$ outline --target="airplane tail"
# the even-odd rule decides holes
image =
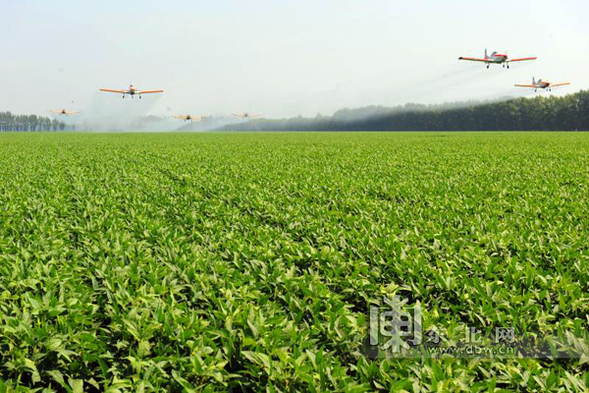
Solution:
[[[535,77],[533,77],[533,79],[532,84],[535,85],[536,84]]]
[[[484,58],[486,59],[490,58],[488,56],[487,49],[485,49],[485,51]]]

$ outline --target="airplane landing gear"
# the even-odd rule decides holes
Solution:
[[[490,66],[488,65],[486,67],[488,70]]]

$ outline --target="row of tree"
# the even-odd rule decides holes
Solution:
[[[560,97],[555,96],[513,99],[482,103],[453,103],[438,105],[425,105],[411,104],[390,108],[373,106],[357,109],[345,109],[338,111],[329,117],[319,115],[314,118],[305,118],[301,117],[277,120],[256,120],[229,126],[230,130],[287,131],[471,131],[494,130],[564,131],[589,130],[589,90]]]
[[[0,112],[0,131],[18,131],[22,132],[41,131],[62,131],[66,129],[66,124],[57,120],[45,117],[34,115],[16,115],[9,112]]]
[[[272,131],[471,131],[494,130],[567,131],[583,130],[589,132],[589,90],[560,97],[555,96],[513,99],[482,103],[478,102],[452,103],[433,105],[407,104],[403,106],[392,107],[372,106],[356,109],[345,109],[335,112],[333,116],[318,116],[314,118],[297,117],[289,119],[257,120],[241,123],[224,125],[220,128],[225,130]],[[64,131],[67,124],[51,118],[34,115],[15,115],[9,112],[0,112],[0,131]]]

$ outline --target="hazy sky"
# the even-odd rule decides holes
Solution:
[[[97,92],[99,87],[126,88],[131,82],[141,89],[163,88],[167,91],[160,97],[132,101],[146,112],[158,115],[185,112],[219,115],[237,111],[252,111],[271,117],[327,115],[340,108],[373,105],[394,105],[409,102],[429,103],[533,94],[515,89],[512,84],[530,82],[532,77],[573,82],[573,86],[562,88],[560,94],[589,88],[589,22],[589,1],[585,0],[500,0],[488,1],[458,0],[433,1],[357,0],[218,0],[214,1],[176,0],[159,1],[137,0],[74,1],[70,0],[2,0],[0,18],[0,111],[46,114],[49,108],[91,109],[96,102],[108,100],[110,105],[131,105],[117,96]],[[481,56],[485,48],[506,52],[512,57],[536,55],[540,59],[529,64],[513,65],[510,70],[457,61],[458,56]]]

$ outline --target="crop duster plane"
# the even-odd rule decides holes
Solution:
[[[128,89],[109,89],[101,88],[100,91],[105,92],[122,94],[125,99],[125,95],[129,95],[133,98],[136,95],[138,95],[140,99],[142,94],[145,94],[162,93],[165,91],[160,89],[158,90],[139,90],[132,84],[131,84]]]
[[[211,116],[199,116],[188,114],[186,115],[173,115],[172,117],[185,121],[202,121],[207,120],[211,118]]]
[[[258,118],[262,115],[257,114],[253,114],[246,112],[241,112],[237,113],[232,113],[232,116],[243,119],[251,119]]]
[[[533,84],[515,84],[516,87],[518,87],[533,88],[536,93],[538,88],[539,89],[544,89],[548,91],[552,91],[552,88],[561,86],[570,85],[570,83],[568,82],[556,83],[552,83],[549,81],[540,79],[536,81],[534,77],[533,76],[532,83]]]
[[[59,115],[72,116],[79,114],[81,112],[75,111],[71,111],[64,109],[53,109],[48,111],[51,113],[54,113]]]
[[[512,62],[516,62],[536,60],[538,57],[531,57],[510,59],[506,54],[500,54],[497,52],[492,52],[490,56],[488,54],[486,48],[485,50],[484,58],[460,57],[459,56],[459,60],[471,61],[478,62],[482,62],[486,64],[488,69],[491,64],[500,64],[504,67],[509,68],[509,64]]]

